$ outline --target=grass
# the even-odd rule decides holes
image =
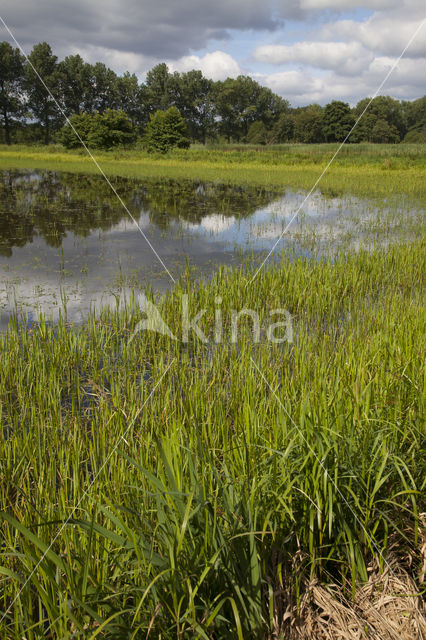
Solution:
[[[278,145],[270,147],[222,146],[201,147],[196,145],[187,151],[176,150],[165,156],[152,156],[141,150],[122,150],[107,152],[95,152],[95,156],[107,175],[142,178],[194,179],[274,187],[284,186],[310,190],[338,147],[335,143],[324,145]],[[357,196],[382,198],[395,194],[405,194],[409,199],[425,204],[425,188],[424,175],[426,155],[426,145],[384,145],[362,144],[345,146],[322,179],[320,187],[325,193],[337,195],[352,194]],[[98,173],[98,169],[85,151],[67,151],[60,146],[42,147],[15,146],[9,147],[2,145],[0,149],[0,169],[24,168],[31,169],[46,169],[80,173]]]
[[[30,329],[13,322],[0,343],[0,409],[4,438],[0,444],[2,529],[0,576],[1,637],[6,639],[73,638],[162,638],[248,639],[290,637],[308,585],[314,580],[338,586],[350,600],[359,583],[365,583],[374,564],[384,570],[392,546],[397,543],[399,561],[420,587],[420,514],[424,509],[425,470],[424,281],[426,263],[424,230],[419,226],[417,239],[412,243],[336,255],[333,261],[297,258],[289,254],[260,273],[251,284],[252,268],[220,269],[206,285],[185,273],[178,286],[157,301],[158,308],[176,336],[181,336],[181,295],[189,294],[191,316],[204,307],[207,311],[199,324],[211,340],[203,345],[191,332],[188,344],[146,330],[131,337],[143,313],[135,303],[93,317],[81,328],[44,321]],[[229,343],[231,309],[251,308],[259,313],[262,327],[268,326],[271,309],[286,308],[293,316],[294,344],[254,343],[249,321],[241,324],[238,344]],[[225,344],[216,345],[211,337],[220,296]],[[367,638],[382,631],[368,626]]]

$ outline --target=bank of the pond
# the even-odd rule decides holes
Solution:
[[[264,186],[285,186],[309,190],[320,176],[337,149],[337,145],[288,145],[265,150],[221,149],[195,147],[185,152],[181,151],[173,152],[166,156],[152,156],[143,151],[93,152],[96,158],[105,173],[110,176],[145,178],[193,179],[207,181],[217,181]],[[354,144],[343,149],[321,179],[320,187],[326,194],[351,194],[363,197],[387,197],[393,194],[404,194],[414,200],[425,203],[425,183],[426,149],[421,145],[377,145],[365,145],[360,149]],[[8,147],[2,146],[0,150],[0,168],[46,169],[80,173],[99,173],[98,168],[84,150],[73,152],[55,148]]]
[[[425,237],[411,243],[335,256],[335,261],[286,258],[255,275],[250,269],[220,269],[207,284],[193,281],[187,272],[176,287],[156,301],[158,310],[177,340],[139,326],[146,314],[135,305],[93,316],[85,326],[72,331],[61,321],[56,328],[42,323],[32,330],[14,324],[0,342],[0,409],[5,438],[0,442],[2,536],[0,544],[0,637],[9,640],[46,637],[204,639],[328,638],[347,619],[359,637],[392,638],[388,626],[397,622],[400,638],[416,638],[425,621],[421,600],[421,532],[426,472],[424,421]],[[254,343],[250,319],[240,320],[239,344],[231,342],[232,310],[251,309],[259,319],[262,340]],[[205,308],[199,325],[207,339],[207,345],[190,330],[187,342],[182,329],[184,295],[188,295],[190,319]],[[280,345],[271,341],[267,327],[283,318],[270,313],[278,308],[290,313],[293,331],[288,333],[288,315],[284,314],[286,338]],[[332,585],[340,601],[327,599],[326,585]]]

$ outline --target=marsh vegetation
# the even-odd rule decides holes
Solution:
[[[143,159],[105,156],[104,166],[120,166],[127,179],[114,177],[114,184],[133,211],[149,210],[148,219],[164,236],[175,226],[189,231],[211,216],[254,230],[253,242],[230,267],[219,259],[204,277],[191,261],[177,272],[177,284],[162,294],[138,275],[125,302],[91,313],[83,324],[71,325],[64,305],[53,323],[47,315],[31,325],[13,314],[0,339],[0,409],[3,438],[1,444],[0,638],[138,638],[185,639],[332,638],[345,606],[353,633],[373,639],[423,637],[425,620],[422,608],[425,492],[424,374],[425,288],[424,162],[418,148],[397,156],[376,148],[373,155],[342,157],[278,251],[263,269],[256,273],[263,252],[304,196],[300,191],[324,163],[324,152],[311,148],[243,152],[211,149],[203,162],[194,148],[194,163],[176,155],[149,165],[157,181],[141,180]],[[107,233],[109,228],[123,223],[123,213],[100,181],[81,171],[81,156],[38,157],[33,153],[29,168],[46,168],[35,181],[28,172],[2,173],[3,260],[41,238],[45,246],[59,251],[67,239]],[[252,308],[265,321],[273,309],[285,308],[293,318],[294,340],[277,344],[264,340],[254,342],[250,317],[241,322],[238,343],[228,342],[230,309]],[[193,311],[206,309],[199,326],[211,340],[203,345],[193,331],[186,343],[149,331],[133,332],[145,315],[136,298],[142,289],[175,335],[180,334],[182,295],[188,295]],[[159,178],[172,167],[199,181],[167,182]],[[224,340],[213,339],[219,298]],[[74,162],[80,164],[80,175],[51,173]],[[17,150],[16,162],[27,163],[30,152]],[[251,174],[258,176],[251,187],[245,187]],[[217,184],[205,179],[215,172]],[[270,217],[254,219],[265,210]],[[227,184],[217,180],[227,172]]]

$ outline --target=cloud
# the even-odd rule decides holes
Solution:
[[[225,52],[217,50],[203,56],[191,55],[181,57],[176,60],[170,59],[161,59],[129,52],[112,51],[102,47],[95,47],[91,46],[84,48],[75,48],[71,53],[79,53],[87,62],[107,61],[108,66],[121,73],[128,71],[140,76],[160,62],[166,61],[170,71],[186,72],[195,69],[201,70],[203,75],[214,80],[223,80],[229,77],[236,77],[243,72],[238,63],[232,56]]]
[[[169,68],[173,71],[185,72],[194,69],[198,69],[202,71],[203,75],[214,80],[223,80],[229,77],[236,77],[242,73],[238,62],[231,56],[227,53],[218,50],[211,53],[208,53],[201,57],[193,55],[185,56],[174,62],[169,62]]]
[[[417,59],[401,59],[385,84],[383,90],[389,92],[396,97],[406,97],[406,95],[416,95],[420,98],[424,93],[424,78],[421,69],[426,69],[426,57]],[[372,85],[380,83],[394,64],[395,59],[387,57],[376,57],[364,75],[364,79],[367,83]]]
[[[317,77],[312,72],[291,70],[258,76],[257,80],[269,87],[275,92],[289,100],[293,106],[302,106],[316,102],[322,104],[335,100],[344,100],[354,105],[362,98],[373,95],[394,63],[395,59],[387,57],[376,57],[364,71],[355,78],[350,76],[343,76],[333,72]],[[398,99],[411,99],[421,97],[424,93],[424,81],[419,69],[426,66],[426,58],[417,60],[403,59],[392,73],[380,92],[381,95],[390,95]]]
[[[263,70],[263,82],[295,105],[301,105],[316,101],[322,104],[334,99],[341,99],[354,104],[363,97],[373,95],[424,19],[424,0],[374,0],[368,4],[368,9],[375,11],[362,19],[339,19],[330,21],[330,10],[345,10],[362,4],[356,0],[300,0],[301,11],[328,9],[322,13],[329,21],[316,29],[313,21],[307,31],[311,39],[304,38],[291,44],[277,42],[257,47],[253,54],[253,61],[275,67],[281,65],[285,68],[268,73]],[[424,71],[426,60],[426,22],[422,27],[387,80],[380,92],[401,99],[414,99],[424,95]]]
[[[330,23],[324,26],[320,33],[321,39],[327,41],[338,38],[355,40],[369,50],[379,54],[398,57],[402,52],[425,17],[424,4],[421,8],[417,0],[407,0],[403,3],[398,4],[397,8],[384,12],[378,11],[363,22],[352,20],[342,20]],[[426,24],[425,22],[406,52],[405,57],[413,58],[426,56]]]
[[[88,45],[90,46],[74,47],[65,55],[70,55],[78,54],[86,61],[92,64],[101,61],[118,73],[123,73],[127,71],[134,73],[140,76],[157,64],[159,60],[155,57],[134,53],[108,49],[104,47]]]
[[[64,0],[22,0],[18,3],[14,0],[2,0],[2,16],[20,42],[28,47],[40,41],[48,40],[56,50],[63,52],[71,47],[86,48],[88,43],[94,47],[104,47],[110,50],[135,53],[162,59],[175,59],[189,54],[191,50],[199,50],[205,47],[210,39],[229,39],[229,30],[274,30],[282,25],[282,17],[272,11],[272,1],[260,3],[256,0],[217,0],[213,2],[203,2],[201,7],[199,0],[164,1],[154,2],[150,0],[106,0],[102,2],[91,0],[75,0],[71,3]],[[286,15],[296,14],[299,10],[296,2],[290,2]]]
[[[293,62],[305,64],[322,69],[334,69],[338,74],[353,75],[359,74],[374,58],[374,54],[357,42],[305,42],[297,43],[291,46],[279,45],[260,46],[255,50],[253,58],[257,61],[274,64],[280,64]]]
[[[324,84],[321,78],[317,78],[305,72],[293,70],[288,71],[279,72],[259,77],[256,79],[267,86],[273,91],[283,96],[290,101],[292,105],[304,105],[321,101],[324,94]]]
[[[85,49],[89,46],[119,52],[129,52],[158,59],[176,59],[206,48],[211,40],[230,40],[234,31],[273,32],[282,27],[285,20],[305,20],[312,14],[319,16],[324,9],[339,12],[358,6],[361,0],[268,0],[261,2],[257,0],[218,0],[200,3],[200,0],[163,0],[156,2],[144,0],[75,0],[71,2],[64,0],[19,0],[2,0],[2,16],[24,47],[31,48],[35,43],[47,40],[62,57],[72,49]],[[396,0],[370,0],[370,8],[393,6]]]

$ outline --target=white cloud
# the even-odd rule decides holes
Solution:
[[[331,21],[319,28],[308,32],[310,37],[291,44],[277,43],[256,47],[253,59],[264,64],[285,66],[282,70],[263,75],[263,81],[272,89],[289,100],[294,105],[301,105],[316,101],[323,104],[333,99],[341,99],[354,104],[363,97],[373,95],[424,19],[424,0],[372,0],[367,7],[375,12],[363,19],[344,19]],[[425,94],[424,79],[426,65],[426,22],[424,24],[379,93],[402,99],[415,99]],[[302,10],[344,10],[363,6],[359,0],[299,0]]]
[[[303,41],[290,46],[280,45],[259,46],[254,53],[254,60],[274,64],[280,64],[292,62],[301,63],[322,69],[333,69],[340,74],[355,75],[361,72],[374,58],[373,54],[357,42],[309,42]]]
[[[394,63],[394,58],[384,57],[376,57],[359,77],[343,76],[333,72],[317,77],[312,72],[291,70],[258,76],[258,81],[267,85],[274,91],[289,100],[293,106],[301,106],[316,102],[323,104],[335,99],[346,101],[354,105],[362,98],[373,95],[384,78]],[[380,92],[381,95],[390,95],[398,99],[411,99],[421,97],[424,93],[424,81],[420,69],[426,66],[426,58],[417,60],[403,59],[392,73]]]
[[[292,105],[297,106],[321,101],[324,94],[324,85],[322,79],[314,77],[306,72],[291,70],[258,77],[258,81],[266,85],[273,91],[289,100]]]
[[[225,52],[217,50],[211,53],[208,53],[201,57],[195,55],[185,56],[175,61],[169,62],[169,66],[172,71],[177,71],[184,72],[194,69],[198,69],[202,71],[203,75],[214,80],[223,80],[229,77],[235,77],[242,73],[237,61],[230,55]]]
[[[118,73],[123,73],[127,71],[134,73],[140,76],[159,62],[156,58],[147,56],[137,53],[108,49],[104,47],[96,46],[88,46],[86,47],[73,47],[68,54],[78,54],[86,61],[92,64],[101,61]]]
[[[135,73],[140,77],[164,59],[147,56],[141,54],[108,49],[96,46],[89,46],[84,48],[73,47],[71,54],[80,54],[84,60],[93,63],[104,60],[108,66],[121,73],[128,71]],[[242,73],[239,64],[232,56],[225,52],[217,50],[200,57],[195,55],[184,56],[176,60],[171,59],[166,61],[171,72],[175,71],[184,72],[199,68],[205,76],[214,80],[223,80],[229,77],[235,77]]]
[[[411,12],[406,5],[402,4],[397,9],[385,12],[376,12],[364,22],[360,22],[353,20],[342,20],[325,25],[321,31],[320,35],[325,40],[338,38],[356,40],[366,48],[379,54],[398,57],[402,52],[421,23],[425,12],[423,7],[421,12],[415,7]],[[426,57],[426,22],[421,29],[407,50],[405,57]]]

